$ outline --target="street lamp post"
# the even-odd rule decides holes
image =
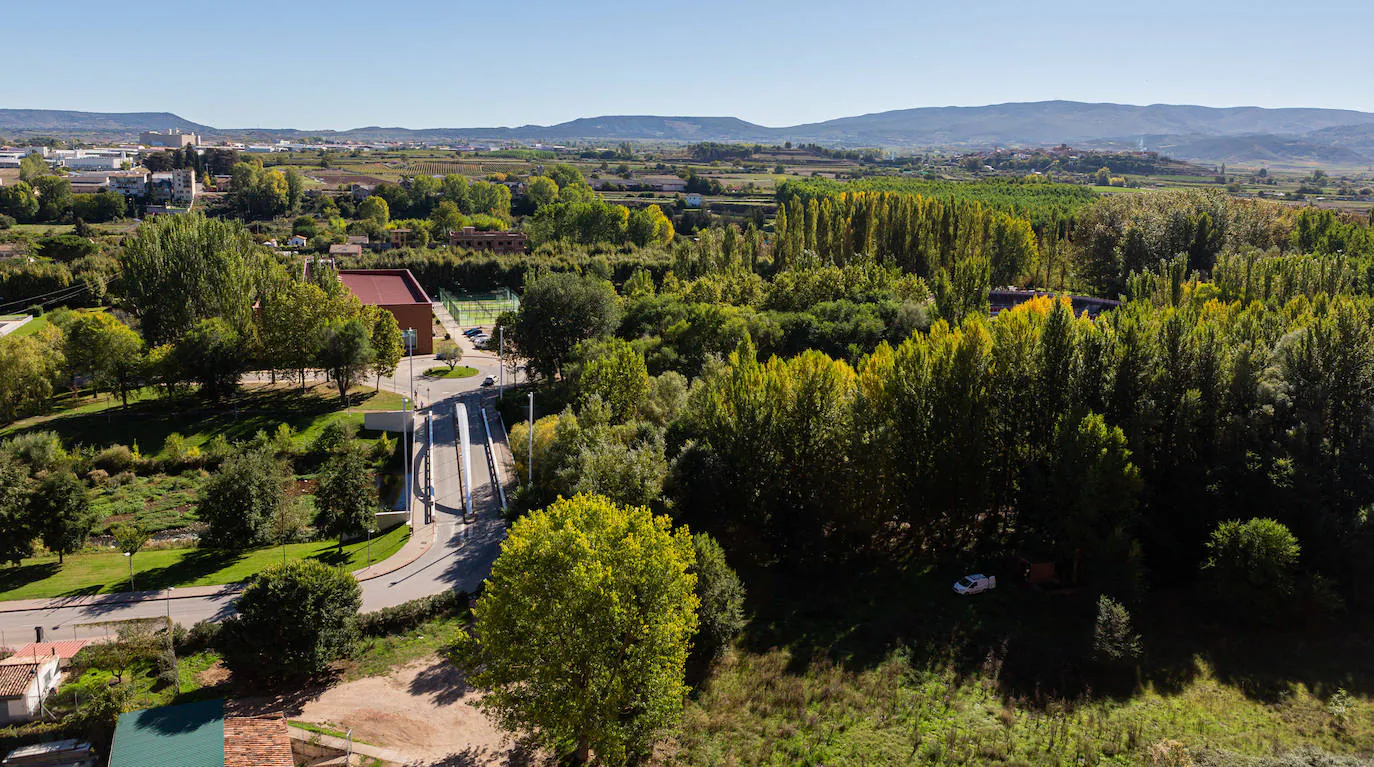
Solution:
[[[410,493],[410,455],[411,451],[410,440],[410,399],[403,396],[403,491],[405,495],[405,508],[408,522],[413,528],[413,523]]]
[[[368,558],[368,567],[370,567],[372,563],[371,544],[371,538],[375,531],[374,529],[370,528],[367,530],[368,538],[367,544]]]
[[[412,401],[415,397],[414,374],[414,361],[416,342],[417,342],[416,331],[414,328],[407,328],[405,335],[407,353],[410,358],[409,362],[410,380],[409,388]]]
[[[130,591],[134,591],[134,574],[132,562],[132,553],[125,551],[124,556],[129,560],[129,569]]]

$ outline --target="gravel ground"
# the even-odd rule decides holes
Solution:
[[[543,762],[488,720],[473,704],[481,695],[467,686],[461,674],[445,660],[431,656],[394,670],[391,674],[336,685],[304,704],[300,714],[291,718],[329,726],[345,731],[352,727],[354,738],[393,749],[424,766],[464,766],[537,764]]]

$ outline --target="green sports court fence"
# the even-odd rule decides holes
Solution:
[[[440,289],[440,300],[450,314],[460,326],[491,325],[502,312],[519,310],[519,298],[509,289],[480,293],[464,293],[456,294]]]

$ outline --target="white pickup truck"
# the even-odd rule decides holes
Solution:
[[[954,592],[960,595],[969,595],[976,594],[996,588],[996,576],[986,576],[982,574],[971,574],[962,578],[953,585]]]

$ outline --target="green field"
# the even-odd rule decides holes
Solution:
[[[335,541],[327,540],[235,552],[204,548],[147,549],[133,556],[135,590],[152,590],[176,587],[217,585],[244,581],[268,565],[287,559],[311,559],[352,570],[367,566],[369,561],[368,542],[363,540],[346,544],[340,554]],[[75,554],[68,556],[60,567],[56,556],[43,556],[24,560],[19,566],[0,570],[0,600],[46,598],[115,593],[129,590],[129,560],[117,551]],[[371,562],[381,561],[399,550],[408,538],[409,530],[403,525],[374,537],[371,543]]]

